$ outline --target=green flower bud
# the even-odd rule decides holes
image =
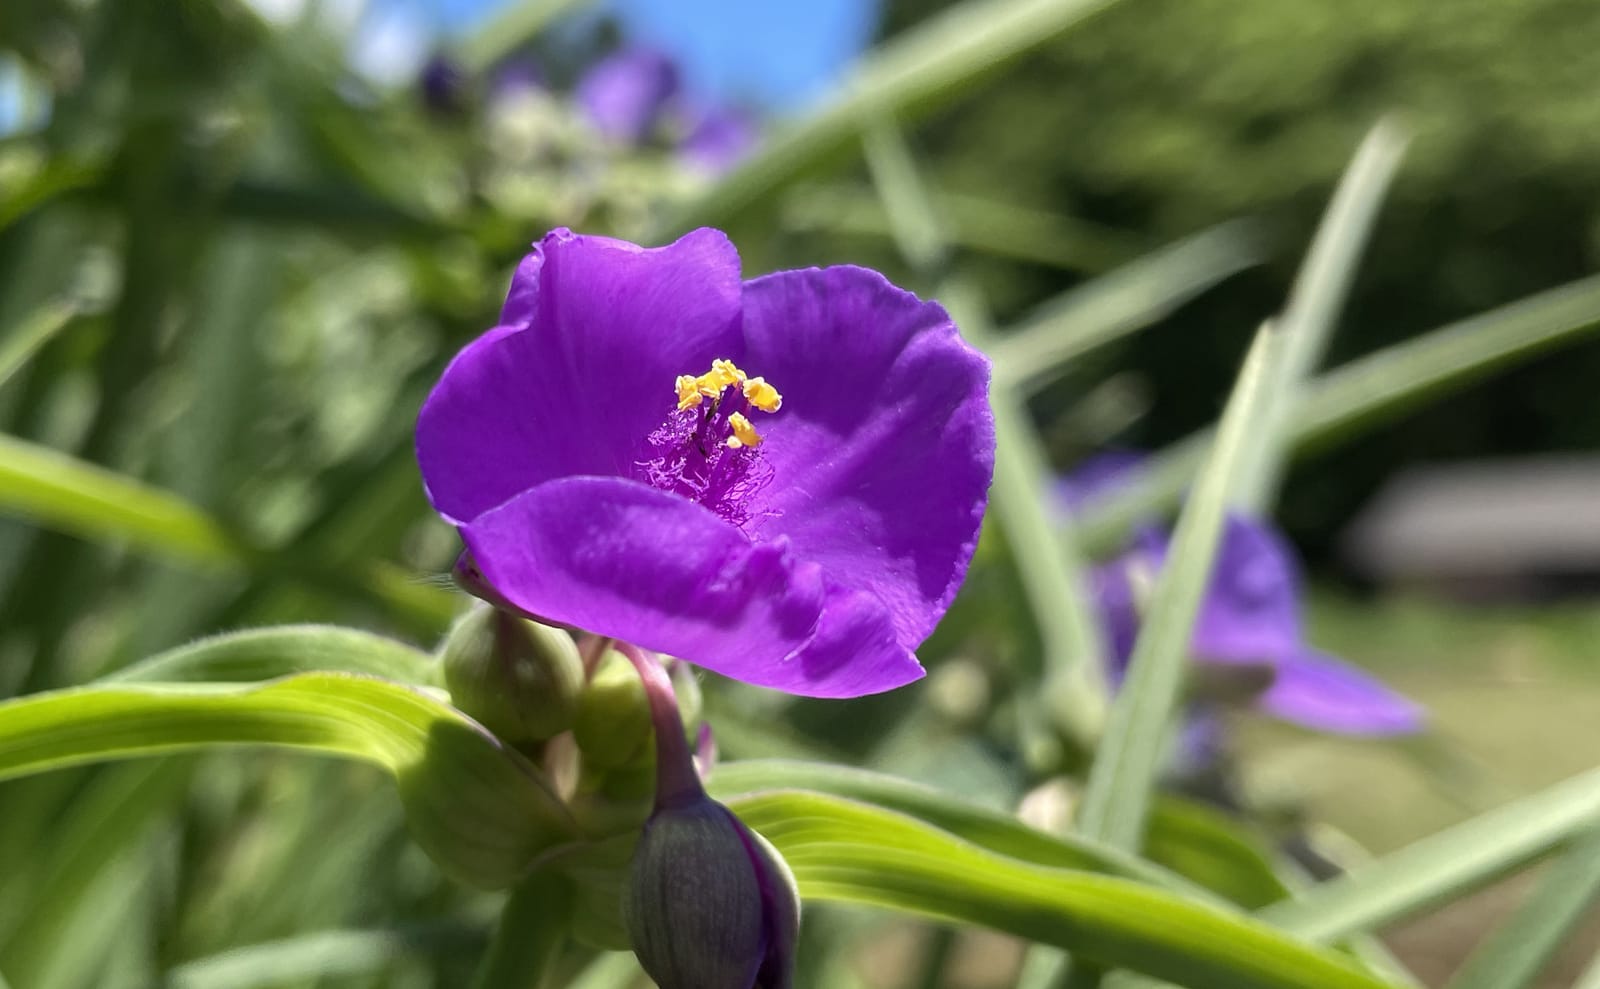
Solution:
[[[794,952],[799,926],[799,901],[793,877],[777,852],[721,805],[703,795],[659,809],[646,825],[635,851],[623,897],[623,918],[640,964],[661,989],[788,989],[792,985]]]
[[[583,687],[583,665],[575,644],[566,633],[488,606],[478,606],[461,618],[449,632],[441,649],[444,679],[454,704],[506,742],[517,745],[541,742],[572,727]]]
[[[608,650],[580,698],[573,730],[576,741],[587,765],[607,769],[648,765],[653,733],[649,701],[638,676],[625,658],[617,652]]]

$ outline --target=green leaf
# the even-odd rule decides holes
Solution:
[[[1544,968],[1600,895],[1600,828],[1592,828],[1548,866],[1535,890],[1491,936],[1479,943],[1453,976],[1446,989],[1523,989],[1534,984]]]
[[[211,517],[179,497],[42,446],[0,434],[0,511],[88,539],[124,540],[137,547],[192,564],[213,567],[237,566],[248,557],[244,546]]]
[[[156,655],[103,678],[100,683],[129,682],[193,683],[198,682],[257,682],[299,673],[336,672],[364,674],[416,685],[439,685],[438,665],[431,655],[387,637],[337,626],[289,625],[217,635]]]
[[[1026,825],[1013,816],[977,806],[927,786],[875,772],[836,765],[775,759],[736,761],[717,765],[707,785],[713,795],[730,802],[769,790],[808,790],[862,802],[912,817],[994,853],[1040,865],[1083,870],[1136,879],[1204,898],[1209,890],[1248,908],[1260,907],[1287,894],[1261,850],[1242,837],[1216,813],[1184,801],[1164,799],[1155,806],[1146,847],[1150,862],[1072,834],[1057,836]]]
[[[539,770],[456,710],[426,692],[371,677],[333,673],[298,675],[259,686],[118,684],[71,689],[28,696],[0,704],[0,779],[89,763],[229,745],[277,746],[374,763],[394,774],[414,837],[444,869],[466,882],[493,888],[513,883],[540,853],[575,836],[575,824]]]
[[[485,939],[480,928],[456,922],[390,930],[345,930],[323,931],[233,949],[178,965],[167,973],[162,989],[262,989],[306,981],[380,975],[389,970],[396,960],[407,957],[433,957],[445,952],[465,952],[480,949]]]
[[[1162,319],[1179,306],[1224,279],[1264,260],[1256,226],[1242,221],[1233,221],[1201,232],[1142,257],[1045,302],[1017,327],[991,341],[987,349],[994,362],[996,379],[1025,394],[1037,389],[1060,373],[1067,364],[1098,347],[1104,346]]]
[[[1266,405],[1272,422],[1257,427],[1278,435],[1309,374],[1320,363],[1355,274],[1358,259],[1376,219],[1383,195],[1399,164],[1407,140],[1392,121],[1382,121],[1370,131],[1348,166],[1321,222],[1278,322],[1286,338],[1285,354],[1268,386],[1274,394]],[[1235,505],[1258,516],[1268,511],[1280,481],[1284,457],[1273,456],[1246,462],[1236,483]]]
[[[1371,931],[1477,888],[1564,844],[1600,817],[1600,769],[1571,779],[1440,832],[1356,868],[1342,876],[1312,888],[1289,901],[1269,907],[1258,914],[1264,920],[1312,941],[1331,942],[1358,932]]]
[[[44,305],[34,312],[0,342],[0,388],[46,344],[70,324],[79,311],[75,303],[55,302]]]
[[[136,548],[191,566],[222,571],[251,567],[270,572],[278,563],[259,549],[250,546],[199,507],[177,495],[51,449],[0,434],[0,514],[20,517],[43,526],[92,540],[127,543]],[[309,567],[291,571],[294,575],[314,581],[357,587],[399,613],[421,617],[428,626],[442,627],[456,611],[460,596],[423,581],[392,564],[379,561],[353,566],[354,574],[319,574]]]
[[[699,225],[723,226],[753,202],[847,144],[863,124],[959,94],[975,78],[1044,43],[1115,0],[967,0],[901,33],[865,57],[835,99],[818,111],[775,134],[746,163],[657,227],[656,238]]]
[[[1050,212],[989,197],[944,189],[930,189],[930,198],[946,226],[945,235],[954,247],[1076,272],[1100,272],[1138,256],[1146,247],[1136,236],[1067,215]],[[810,182],[797,187],[784,197],[781,224],[788,230],[887,238],[895,235],[887,212],[876,193],[853,184]]]
[[[1261,424],[1271,418],[1269,382],[1277,372],[1276,365],[1287,357],[1286,338],[1269,325],[1259,332],[1222,418],[1217,440],[1176,527],[1169,557],[1157,578],[1150,605],[1132,651],[1126,676],[1113,702],[1106,729],[1089,774],[1077,827],[1086,835],[1124,849],[1136,850],[1142,841],[1151,796],[1169,745],[1188,661],[1190,633],[1209,576],[1229,504],[1235,495],[1236,470],[1244,463],[1271,459],[1278,438]]]
[[[755,794],[737,801],[738,814],[776,846],[792,869],[804,898],[877,906],[949,922],[978,925],[1061,948],[1104,965],[1125,968],[1198,989],[1376,989],[1386,985],[1338,953],[1301,944],[1282,933],[1220,908],[1127,880],[1031,864],[986,852],[935,828],[891,812],[849,805],[816,794],[777,793]]]
[[[1579,338],[1600,325],[1600,275],[1553,289],[1354,360],[1315,380],[1295,406],[1288,422],[1289,440],[1301,451],[1322,446],[1370,427],[1426,399],[1469,384],[1511,364]],[[1146,471],[1107,501],[1090,505],[1078,520],[1077,533],[1091,553],[1111,552],[1135,526],[1171,508],[1188,485],[1211,440],[1210,429],[1178,442],[1154,458]]]

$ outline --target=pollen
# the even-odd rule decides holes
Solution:
[[[782,406],[782,397],[774,386],[768,383],[761,377],[753,377],[743,381],[742,391],[745,398],[752,407],[767,413],[776,413]]]
[[[747,417],[739,413],[733,413],[728,418],[728,424],[734,434],[726,440],[726,445],[733,450],[745,447],[752,448],[758,447],[763,440]]]
[[[696,407],[701,403],[703,396],[699,387],[700,383],[699,379],[692,375],[685,374],[677,377],[675,384],[679,410],[684,410]]]

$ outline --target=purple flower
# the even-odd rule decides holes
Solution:
[[[708,174],[715,175],[726,172],[752,151],[758,141],[758,130],[754,120],[746,113],[730,107],[718,107],[703,111],[693,123],[678,150],[681,157],[690,167]]]
[[[663,53],[648,48],[631,48],[616,53],[595,64],[579,81],[575,94],[580,109],[595,128],[606,138],[619,143],[635,145],[644,141],[655,127],[664,109],[678,93],[680,82],[677,66]]]
[[[943,309],[896,288],[875,272],[848,266],[780,272],[741,283],[738,253],[720,231],[701,229],[662,249],[554,230],[522,261],[513,279],[500,324],[457,355],[422,408],[416,437],[419,462],[431,502],[463,534],[465,582],[502,607],[664,652],[743,681],[805,695],[847,697],[889,690],[923,675],[913,651],[931,631],[958,589],[975,545],[993,465],[993,429],[986,398],[987,360],[963,342]]]
[[[1303,644],[1298,587],[1292,553],[1286,542],[1266,525],[1234,515],[1228,519],[1209,584],[1204,594],[1191,639],[1192,655],[1201,662],[1265,667],[1274,674],[1270,686],[1256,699],[1256,706],[1269,714],[1313,729],[1349,734],[1382,735],[1415,732],[1423,726],[1422,710],[1366,673]],[[1094,589],[1118,678],[1130,658],[1139,623],[1139,604],[1166,558],[1169,544],[1166,534],[1147,529],[1130,552],[1094,572]]]

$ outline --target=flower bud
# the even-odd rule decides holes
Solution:
[[[653,731],[649,703],[639,678],[624,657],[615,651],[608,651],[581,696],[573,729],[575,738],[586,764],[607,769],[648,765]]]
[[[793,976],[793,955],[799,927],[799,900],[792,875],[776,851],[720,804],[703,796],[659,809],[648,822],[636,848],[623,896],[623,919],[641,965],[661,989],[790,989]]]
[[[488,606],[478,606],[460,619],[450,631],[441,649],[444,679],[454,705],[511,745],[544,741],[573,726],[583,685],[583,665],[575,644],[566,633]]]

